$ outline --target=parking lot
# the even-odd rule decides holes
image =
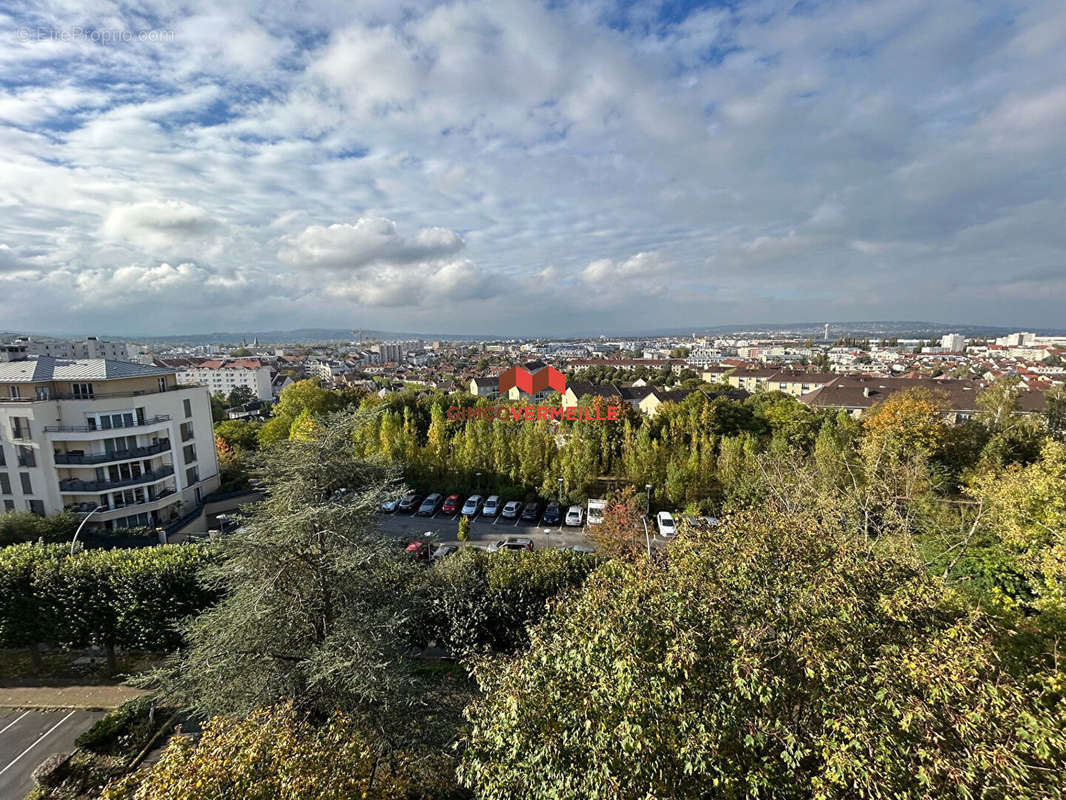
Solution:
[[[74,740],[106,712],[78,710],[36,711],[0,710],[0,798],[16,800],[23,797],[33,786],[32,774],[34,769],[50,755],[70,752],[73,748]]]
[[[513,536],[529,537],[536,548],[558,548],[589,544],[583,527],[549,526],[518,520],[508,520],[501,517],[488,518],[480,516],[471,518],[471,538],[469,543],[478,546],[486,546],[495,540]],[[381,531],[387,535],[412,540],[421,539],[424,533],[431,531],[436,535],[436,541],[443,543],[456,543],[460,514],[446,515],[439,511],[428,517],[398,511],[391,513],[380,513]]]

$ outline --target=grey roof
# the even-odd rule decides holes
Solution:
[[[108,380],[169,375],[176,374],[174,369],[110,359],[67,359],[48,356],[31,356],[24,359],[0,363],[0,383],[96,380]]]

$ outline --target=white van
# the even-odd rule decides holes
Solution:
[[[603,499],[589,499],[587,509],[587,520],[588,524],[599,524],[603,522],[606,503]]]

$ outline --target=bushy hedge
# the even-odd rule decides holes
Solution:
[[[216,594],[199,583],[198,572],[216,556],[213,548],[205,545],[174,545],[133,550],[91,550],[70,556],[67,544],[47,545],[25,543],[0,549],[0,647],[35,647],[40,643],[75,649],[92,645],[104,647],[111,656],[116,646],[137,650],[170,650],[181,644],[175,623],[190,615],[196,614],[215,602]]]
[[[586,554],[550,549],[527,552],[505,551],[490,553],[469,548],[464,548],[427,569],[423,588],[425,635],[456,656],[465,656],[477,652],[512,652],[526,643],[528,626],[540,620],[550,600],[571,589],[581,586],[587,576],[599,563],[599,559]]]

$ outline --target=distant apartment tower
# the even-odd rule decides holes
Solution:
[[[110,529],[160,525],[177,518],[220,486],[208,392],[204,388],[178,386],[175,370],[108,359],[65,359],[27,354],[18,347],[0,347],[0,511],[24,510],[44,516],[67,510],[82,514],[95,510],[89,524]]]
[[[966,343],[966,339],[958,333],[942,335],[941,344],[941,348],[952,353],[957,353],[965,351]]]
[[[1035,342],[1035,334],[1028,332],[1016,332],[1008,335],[1004,337],[1000,337],[995,340],[995,344],[1007,347],[1025,347],[1032,346]]]
[[[825,323],[824,328],[824,341],[828,341],[829,339],[829,331],[830,327],[829,323]]]
[[[383,342],[373,346],[373,350],[379,354],[383,363],[388,362],[401,362],[405,360],[408,353],[417,350],[422,350],[424,345],[421,340],[410,340],[408,341],[399,341]]]
[[[102,340],[95,336],[91,336],[82,341],[37,341],[29,337],[19,337],[15,343],[25,345],[27,354],[47,356],[66,359],[108,359],[126,361],[130,359],[130,352],[127,343]]]
[[[180,383],[207,387],[211,394],[227,395],[238,387],[245,387],[251,390],[257,399],[268,402],[274,398],[272,385],[273,371],[269,365],[258,359],[213,359],[195,363],[178,366],[177,378]],[[160,365],[168,366],[163,360]]]

